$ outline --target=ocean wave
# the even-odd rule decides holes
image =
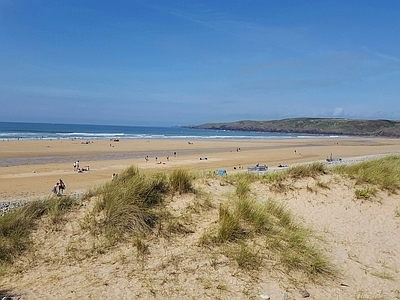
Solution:
[[[325,137],[335,138],[334,136],[322,135],[300,135],[284,133],[252,132],[221,130],[210,130],[194,129],[179,127],[148,127],[126,126],[90,125],[68,124],[21,123],[15,122],[0,122],[0,140],[15,140],[20,139],[35,140],[39,139],[48,140],[57,139],[64,140],[71,139],[89,140],[122,139],[181,139],[186,140],[205,139],[209,140],[213,139],[218,140],[264,140],[285,139],[308,138],[312,139]]]

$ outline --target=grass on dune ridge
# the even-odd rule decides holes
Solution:
[[[392,193],[396,193],[400,187],[400,155],[391,155],[381,158],[364,161],[356,164],[348,165],[340,165],[332,168],[332,171],[336,173],[349,176],[352,178],[356,179],[358,184],[371,184],[382,190],[385,190]]]

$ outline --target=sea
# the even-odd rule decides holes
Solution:
[[[30,140],[77,139],[85,140],[116,139],[184,139],[188,140],[195,139],[283,139],[310,138],[310,139],[321,138],[334,138],[338,136],[324,135],[312,135],[279,133],[257,132],[240,131],[197,129],[174,126],[175,127],[155,127],[133,126],[103,125],[73,124],[41,123],[9,122],[0,122],[0,140]]]

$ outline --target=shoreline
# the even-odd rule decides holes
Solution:
[[[111,142],[107,140],[96,140],[83,144],[75,140],[69,141],[62,140],[44,141],[20,141],[0,142],[0,202],[6,202],[12,200],[30,200],[40,197],[51,195],[51,188],[61,177],[67,186],[66,194],[72,194],[79,193],[101,185],[110,180],[113,173],[119,173],[128,167],[133,165],[142,170],[161,172],[168,172],[177,168],[185,168],[197,171],[213,171],[224,168],[228,172],[247,171],[247,167],[257,164],[267,165],[271,171],[280,164],[291,166],[304,163],[323,161],[332,153],[334,157],[339,157],[343,159],[373,155],[383,155],[400,153],[400,139],[372,138],[318,139],[312,140],[306,139],[258,140],[213,140],[193,139],[191,143],[186,140],[175,139],[141,140],[121,140],[117,142]],[[90,166],[90,171],[79,174],[73,170],[73,163],[79,159],[81,167]],[[146,155],[150,156],[147,163],[144,159]],[[11,160],[13,165],[7,165]]]

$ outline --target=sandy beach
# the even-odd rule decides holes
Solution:
[[[113,173],[119,173],[129,166],[133,165],[144,170],[169,171],[176,168],[185,168],[201,171],[214,171],[220,169],[225,169],[229,172],[245,171],[248,167],[256,164],[267,165],[271,171],[280,164],[291,166],[295,164],[325,160],[331,155],[343,159],[355,157],[381,154],[400,153],[400,140],[396,139],[366,138],[336,138],[324,139],[313,139],[263,140],[193,140],[189,142],[185,140],[154,139],[146,140],[122,140],[118,141],[100,140],[85,141],[79,140],[34,140],[0,141],[0,201],[21,200],[35,199],[50,194],[53,186],[61,177],[67,186],[66,193],[71,194],[80,193],[91,188],[98,186],[111,179]],[[81,169],[89,166],[90,171],[79,173],[74,170],[73,165],[75,161],[79,161]],[[148,162],[144,159],[148,155]]]

